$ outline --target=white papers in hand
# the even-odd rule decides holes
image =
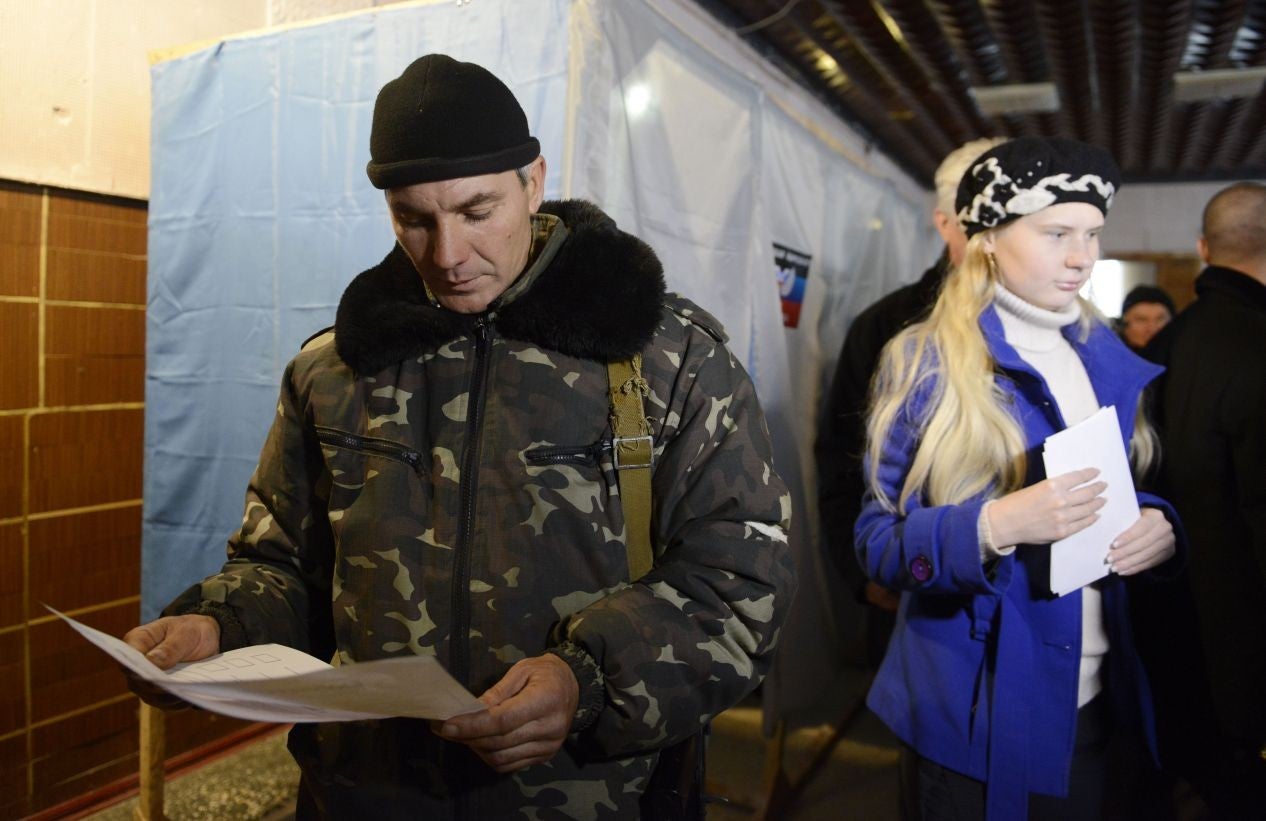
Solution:
[[[1106,561],[1111,542],[1138,520],[1139,514],[1136,494],[1115,408],[1108,405],[1080,423],[1046,438],[1043,457],[1047,476],[1051,477],[1086,468],[1097,468],[1100,472],[1094,481],[1104,481],[1108,485],[1103,495],[1106,501],[1096,522],[1083,530],[1051,545],[1050,584],[1053,593],[1062,596],[1107,575],[1109,571]]]
[[[128,644],[49,608],[86,639],[133,672],[195,706],[245,720],[284,723],[345,721],[395,717],[443,719],[484,709],[484,705],[457,683],[432,656],[407,656],[334,667],[297,650],[275,644],[257,645],[222,653],[200,661],[176,665],[168,671],[161,670]]]

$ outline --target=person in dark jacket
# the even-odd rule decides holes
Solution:
[[[1266,185],[1238,182],[1215,195],[1205,209],[1198,251],[1207,266],[1196,280],[1197,299],[1158,335],[1146,353],[1168,369],[1157,388],[1156,419],[1162,437],[1161,490],[1177,508],[1191,544],[1187,576],[1158,595],[1150,596],[1138,627],[1152,662],[1164,764],[1187,778],[1220,818],[1260,818],[1266,815],[1266,552]]]
[[[818,472],[822,547],[840,571],[851,595],[867,606],[866,644],[868,666],[877,667],[893,628],[898,595],[865,578],[853,550],[853,527],[860,509],[864,486],[861,455],[864,448],[864,417],[870,383],[884,345],[906,326],[923,317],[934,303],[949,266],[959,262],[967,241],[955,215],[954,200],[963,171],[981,154],[1002,142],[998,137],[969,141],[946,156],[935,173],[936,203],[932,214],[933,222],[946,247],[938,260],[916,281],[885,296],[861,312],[850,326],[839,358],[818,433],[815,450]]]
[[[368,177],[384,193],[396,241],[383,261],[353,279],[340,302],[334,328],[311,339],[287,367],[274,421],[247,492],[245,515],[220,572],[192,585],[160,618],[124,636],[161,668],[247,645],[278,642],[345,665],[409,655],[434,655],[486,708],[429,725],[416,718],[295,725],[289,742],[303,775],[299,818],[636,819],[661,750],[699,734],[702,725],[755,688],[768,668],[795,582],[787,538],[791,498],[773,467],[769,435],[752,384],[715,319],[682,297],[665,293],[662,268],[653,251],[588,202],[544,202],[545,166],[522,109],[506,85],[481,66],[427,54],[380,90],[374,109]],[[613,435],[612,394],[645,397],[641,436]],[[640,468],[650,473],[643,518],[623,468]],[[633,536],[649,534],[654,566],[634,574]],[[638,359],[641,365],[614,385],[607,366]]]

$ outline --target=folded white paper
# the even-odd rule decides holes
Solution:
[[[448,674],[433,656],[405,656],[334,667],[297,650],[275,644],[257,645],[223,653],[195,662],[179,664],[164,672],[128,644],[48,608],[94,645],[144,679],[197,706],[244,720],[283,723],[344,721],[396,717],[410,717],[441,720],[484,709],[484,705]]]
[[[1107,406],[1079,423],[1047,438],[1043,452],[1046,475],[1052,478],[1065,473],[1086,468],[1097,468],[1100,472],[1094,481],[1104,481],[1108,485],[1103,495],[1106,501],[1096,522],[1083,530],[1051,545],[1050,584],[1052,593],[1062,596],[1108,575],[1109,569],[1106,561],[1111,542],[1137,521],[1140,515],[1135,488],[1114,406]]]

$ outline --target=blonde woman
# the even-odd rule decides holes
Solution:
[[[1164,501],[1139,493],[1142,516],[1112,542],[1107,579],[1058,598],[1049,592],[1050,544],[1094,523],[1106,488],[1092,468],[1046,478],[1039,453],[1046,437],[1112,404],[1137,471],[1155,458],[1154,437],[1139,412],[1141,391],[1161,370],[1131,354],[1079,294],[1099,254],[1099,235],[1119,182],[1119,171],[1107,152],[1065,139],[1020,138],[991,149],[972,164],[957,190],[958,217],[969,240],[961,263],[950,273],[929,319],[910,327],[888,345],[876,378],[868,427],[868,499],[855,527],[858,558],[875,583],[902,591],[896,630],[867,702],[916,755],[922,817],[942,819],[1099,818],[1103,799],[1104,746],[1113,724],[1135,724],[1151,736],[1150,698],[1129,632],[1123,578],[1157,567],[1176,555],[1172,514]]]

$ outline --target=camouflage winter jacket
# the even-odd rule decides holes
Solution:
[[[405,719],[296,726],[290,742],[310,787],[331,817],[520,818],[633,818],[657,749],[684,738],[754,688],[765,673],[795,584],[786,537],[791,499],[772,466],[767,429],[749,378],[727,349],[717,321],[682,298],[665,294],[660,266],[652,251],[588,203],[549,202],[535,221],[534,258],[527,271],[482,315],[458,315],[435,305],[400,249],[352,282],[341,301],[334,330],[309,342],[286,369],[277,414],[248,490],[244,522],[221,573],[192,588],[169,610],[210,612],[221,622],[223,647],[277,641],[344,664],[405,654],[433,654],[476,695],[497,681],[515,661],[556,649],[577,671],[582,696],[572,736],[551,762],[500,777],[461,746],[436,739],[423,721]],[[655,440],[652,527],[657,566],[630,585],[609,424],[606,362],[625,358],[643,351],[647,417]]]

